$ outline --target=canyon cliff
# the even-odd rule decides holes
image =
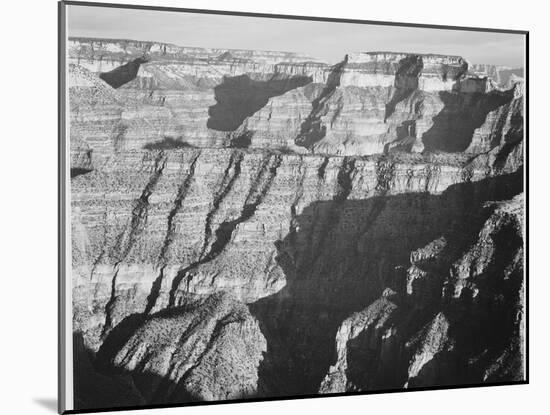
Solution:
[[[71,159],[71,214],[73,329],[75,336],[76,403],[82,407],[168,403],[518,381],[524,379],[524,150],[522,70],[471,64],[461,57],[384,52],[347,53],[335,66],[295,53],[191,48],[159,43],[101,39],[71,38],[68,53]],[[120,392],[111,397],[91,385],[93,378]]]

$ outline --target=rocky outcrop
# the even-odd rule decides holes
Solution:
[[[86,142],[93,148],[94,158],[103,158],[121,150],[136,150],[154,146],[169,147],[213,147],[247,146],[246,131],[241,126],[247,118],[268,104],[272,98],[312,82],[323,84],[327,65],[308,57],[289,53],[186,48],[149,42],[95,40],[77,38],[70,41],[69,50],[70,72],[94,74],[116,89],[117,100],[97,102],[82,97],[85,87],[88,96],[95,96],[106,87],[96,82],[86,84],[70,82],[70,102],[79,109],[71,112],[71,138],[74,143]],[[281,143],[275,143],[270,147],[279,148]],[[286,137],[285,141],[292,141],[293,137]],[[87,114],[85,119],[79,114]]]
[[[141,64],[145,63],[150,59],[145,55],[144,55],[118,67],[108,72],[104,72],[99,75],[101,79],[114,88],[118,88],[127,83],[135,79],[138,73]]]
[[[486,381],[523,380],[525,356],[524,345],[523,228],[523,198],[522,194],[510,200],[484,206],[491,211],[473,241],[459,241],[460,246],[470,246],[466,252],[444,236],[411,253],[411,264],[406,273],[408,282],[400,293],[387,289],[380,298],[365,309],[347,318],[338,329],[336,336],[337,362],[330,367],[320,387],[320,393],[327,393],[456,384],[456,382],[478,384]]]
[[[469,72],[474,75],[484,78],[487,77],[492,79],[498,84],[504,86],[508,85],[515,80],[524,78],[524,72],[523,68],[514,68],[503,66],[483,64],[471,64],[469,67]]]
[[[414,89],[419,89],[425,91],[440,91],[453,89],[455,81],[462,78],[468,69],[468,63],[462,58],[458,56],[436,55],[430,54],[426,55],[389,52],[370,52],[366,53],[354,53],[348,54],[349,72],[342,82],[343,86],[379,86]]]
[[[73,39],[70,44],[71,230],[72,249],[73,327],[78,336],[85,377],[111,379],[114,390],[128,389],[127,401],[152,403],[228,399],[519,380],[523,374],[523,203],[520,195],[523,190],[523,84],[518,77],[506,86],[473,73],[470,65],[460,57],[381,52],[350,54],[334,67],[296,54],[187,48],[149,42]],[[79,394],[83,407],[92,402],[96,390],[85,383]]]
[[[162,403],[201,400],[220,400],[244,398],[256,395],[258,379],[257,368],[266,349],[266,343],[256,321],[245,305],[222,293],[216,293],[208,297],[188,298],[185,304],[176,308],[156,313],[140,321],[128,338],[124,337],[125,325],[118,328],[100,350],[100,358],[112,362],[117,369],[131,373],[146,401]]]
[[[292,63],[299,62],[320,62],[311,56],[288,52],[248,50],[187,47],[166,43],[150,41],[141,41],[122,39],[112,39],[79,37],[69,39],[68,46],[69,56],[78,63],[97,64],[101,61],[104,65],[109,62],[124,63],[135,59],[147,54],[153,59],[170,61],[185,60],[217,59],[221,61],[236,60],[246,61],[251,60],[269,64],[284,62]],[[105,67],[98,70],[105,72]]]
[[[488,78],[500,72],[489,66],[472,67],[461,57],[437,55],[416,55],[386,52],[350,53],[338,64],[332,67],[309,57],[286,53],[187,48],[148,42],[96,40],[76,38],[70,41],[69,55],[72,71],[91,71],[117,89],[118,102],[79,102],[82,88],[88,88],[92,97],[103,87],[93,84],[71,88],[72,99],[89,116],[93,115],[94,123],[73,113],[71,136],[76,147],[83,141],[93,148],[94,157],[104,157],[121,149],[140,149],[153,146],[176,147],[240,147],[267,148],[289,152],[346,155],[366,155],[394,151],[405,152],[440,151],[483,153],[495,147],[495,141],[484,137],[490,129],[483,127],[486,123],[502,125],[523,106],[509,106],[515,84],[521,80],[515,76]]]
[[[497,144],[475,145],[479,139],[475,134],[484,122],[505,124],[510,112],[518,115],[519,107],[511,110],[507,106],[517,94],[514,85],[510,90],[502,91],[490,79],[467,76],[468,63],[461,58],[429,55],[412,55],[385,53],[372,53],[349,57],[342,65],[340,79],[329,95],[320,102],[321,107],[314,102],[312,114],[317,113],[315,140],[304,143],[311,151],[331,154],[370,154],[393,151],[408,152],[436,151],[481,153],[493,149]]]
[[[330,367],[329,372],[321,384],[319,393],[342,393],[348,391],[358,390],[357,384],[368,385],[372,386],[375,381],[380,388],[387,381],[398,362],[386,359],[395,356],[397,350],[393,350],[398,344],[395,340],[395,331],[392,326],[391,321],[398,307],[391,299],[397,294],[389,288],[383,292],[381,297],[364,310],[354,314],[343,322],[336,335],[336,342],[337,360],[336,364]]]
[[[146,402],[135,385],[131,376],[123,374],[103,374],[94,368],[95,356],[86,347],[80,333],[75,333],[73,337],[73,368],[74,390],[74,405],[78,408],[100,408],[144,405]]]
[[[91,173],[79,176],[72,182],[74,301],[79,304],[76,320],[85,322],[84,333],[90,333],[90,347],[99,342],[99,335],[107,330],[105,320],[114,326],[126,315],[147,309],[162,309],[181,292],[210,293],[214,287],[231,291],[242,300],[250,302],[278,291],[285,283],[285,277],[276,260],[277,252],[273,241],[280,240],[292,227],[296,217],[309,203],[339,199],[344,182],[350,200],[367,199],[384,192],[390,195],[411,192],[441,193],[449,186],[464,180],[481,180],[492,174],[485,166],[476,170],[464,161],[437,159],[428,162],[421,157],[354,159],[292,155],[234,150],[179,149],[132,152],[121,154]],[[153,282],[159,284],[156,298],[148,298]]]

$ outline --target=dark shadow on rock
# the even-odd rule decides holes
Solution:
[[[356,388],[360,390],[382,390],[395,389],[403,387],[403,380],[406,376],[407,370],[407,363],[405,355],[402,350],[402,339],[394,337],[385,339],[372,324],[368,329],[363,331],[356,337],[347,342],[347,365],[346,376],[349,382]],[[395,324],[404,324],[408,314],[402,313],[400,303],[397,310],[388,319],[384,326],[389,327]]]
[[[326,126],[321,122],[321,117],[327,113],[329,109],[328,102],[337,90],[340,85],[341,77],[344,69],[347,63],[347,55],[345,60],[333,66],[327,78],[326,84],[318,97],[313,100],[311,112],[301,125],[299,133],[295,140],[295,144],[309,149],[314,144],[326,136]]]
[[[363,200],[347,200],[349,183],[343,178],[338,179],[342,189],[332,201],[314,202],[295,218],[287,236],[275,243],[278,251],[277,262],[286,274],[287,284],[280,292],[249,305],[249,309],[258,320],[269,347],[259,368],[258,397],[316,394],[329,366],[335,363],[335,338],[338,327],[354,312],[362,310],[378,298],[387,286],[401,295],[405,290],[403,269],[410,265],[410,252],[442,236],[452,248],[444,255],[451,264],[471,246],[492,210],[483,206],[486,201],[508,200],[523,190],[522,169],[515,173],[479,181],[453,185],[440,195],[425,193],[403,194],[388,196],[382,194]],[[192,402],[194,398],[187,393],[183,384],[176,385],[168,379],[149,372],[134,373],[112,366],[113,358],[150,316],[135,314],[127,317],[110,332],[97,353],[86,349],[80,332],[74,334],[75,382],[75,405],[77,409],[101,408],[151,404]],[[406,382],[407,356],[403,354],[403,345],[397,343],[388,348],[384,358],[378,362],[376,348],[372,343],[373,336],[367,331],[349,343],[348,378],[362,390],[372,390],[403,386]],[[495,308],[494,302],[480,304],[478,309],[464,306],[449,314],[449,320],[454,322],[452,336],[457,339],[457,349],[469,355],[479,355],[484,347],[500,346],[505,340],[515,310],[505,311],[507,303]],[[423,369],[411,386],[460,385],[480,376],[467,365],[468,360],[460,354],[441,354]],[[433,318],[435,310],[429,309],[414,316],[418,321],[407,321],[410,309],[406,304],[396,303],[401,311],[393,317],[396,324],[407,327],[403,340],[415,333]],[[482,276],[480,284],[487,284],[498,292],[514,291],[517,287],[501,282],[500,274]],[[504,256],[517,241],[504,231],[495,243]],[[154,316],[162,316],[185,311],[185,306],[160,311]],[[172,391],[170,395],[179,400],[168,402],[164,391]],[[492,361],[495,356],[487,356],[486,361]],[[376,376],[369,378],[364,370]]]
[[[242,123],[247,118],[265,106],[270,98],[281,95],[293,89],[304,86],[312,81],[312,78],[307,76],[294,76],[292,77],[275,75],[269,79],[253,79],[248,75],[242,75],[231,77],[224,77],[222,83],[218,85],[214,88],[216,104],[209,108],[209,118],[207,122],[207,127],[219,131],[235,131]]]
[[[415,55],[409,55],[399,61],[399,65],[396,72],[393,93],[392,97],[389,102],[385,105],[385,110],[384,123],[393,114],[398,103],[404,100],[411,94],[418,89],[418,80],[423,68],[423,60],[421,56]]]
[[[488,93],[466,93],[455,91],[441,91],[439,95],[444,105],[443,109],[434,117],[432,127],[421,136],[426,151],[461,152],[467,149],[471,143],[475,129],[481,127],[489,113],[510,102],[514,96],[514,90],[504,91],[495,90]]]
[[[232,138],[230,142],[230,147],[233,148],[247,148],[251,145],[254,132],[250,131],[245,131],[244,133],[240,134],[237,136]]]
[[[524,117],[517,113],[511,117],[510,124],[511,124],[510,128],[505,136],[504,144],[500,149],[495,160],[494,164],[497,169],[502,169],[505,165],[509,155],[510,155],[523,139],[524,134],[523,119]],[[495,143],[496,146],[501,143]]]
[[[384,149],[385,154],[389,153],[398,152],[405,152],[410,153],[417,139],[416,134],[416,120],[406,120],[396,127],[396,139],[389,143],[385,144]]]
[[[410,252],[442,236],[453,246],[460,248],[448,253],[450,261],[456,260],[475,239],[490,210],[482,207],[485,201],[509,199],[522,191],[522,172],[475,182],[452,185],[440,195],[425,193],[403,194],[391,196],[380,195],[364,200],[341,199],[311,203],[295,220],[295,225],[284,239],[276,242],[278,252],[277,261],[286,274],[287,284],[280,292],[249,305],[268,343],[268,350],[259,370],[261,393],[266,396],[276,395],[285,396],[317,393],[321,382],[330,365],[335,363],[335,335],[340,324],[354,312],[362,310],[378,298],[387,286],[402,294],[404,285],[396,276],[397,271],[410,265]],[[404,386],[406,379],[390,380]]]
[[[71,168],[70,171],[70,177],[73,178],[77,177],[77,176],[85,174],[90,172],[94,170],[93,169],[79,168]]]
[[[468,376],[468,372],[466,367],[457,354],[447,351],[443,351],[438,353],[428,362],[423,365],[417,376],[409,380],[408,385],[409,388],[422,387],[429,387],[448,386],[460,384],[467,384],[480,383],[475,381],[473,376]]]
[[[145,314],[136,313],[126,317],[110,331],[108,335],[103,342],[94,360],[100,369],[108,370],[112,367],[110,363],[114,358],[118,352],[131,337],[135,332],[145,321],[147,317]]]
[[[112,330],[104,341],[95,358],[94,363],[95,367],[99,372],[112,378],[122,377],[127,376],[131,377],[133,384],[147,404],[157,404],[168,403],[163,395],[160,399],[155,395],[168,390],[177,391],[174,395],[179,398],[176,402],[189,402],[193,401],[193,397],[185,392],[184,388],[180,387],[170,380],[151,372],[138,371],[134,372],[126,370],[122,368],[113,366],[113,362],[117,354],[143,324],[148,320],[155,317],[165,317],[177,314],[186,311],[185,307],[173,307],[175,308],[165,309],[150,315],[137,313],[127,317]]]
[[[151,372],[143,372],[139,371],[136,373],[115,367],[107,362],[103,361],[103,357],[84,347],[80,347],[74,353],[74,410],[93,410],[97,411],[128,408],[135,409],[145,405],[180,404],[195,402],[196,398],[188,394],[182,386],[175,384],[170,380]],[[152,392],[154,387],[157,391],[172,390],[177,399],[157,398]]]
[[[74,393],[74,409],[96,409],[143,405],[147,403],[136,387],[132,378],[129,374],[111,371],[107,371],[101,370],[97,362],[96,354],[86,347],[81,333],[77,332],[73,334],[73,371]]]
[[[188,312],[192,312],[196,307],[197,298],[191,297],[181,306],[161,310],[152,314],[138,313],[126,317],[110,331],[97,353],[88,349],[85,345],[82,334],[78,332],[73,333],[74,345],[74,385],[75,409],[98,409],[144,405],[177,404],[195,402],[199,400],[198,396],[188,390],[185,376],[178,382],[156,373],[153,367],[145,371],[143,366],[147,362],[140,362],[136,370],[129,370],[114,363],[115,358],[136,332],[153,319],[177,317]],[[221,320],[222,326],[229,321]]]
[[[143,148],[147,150],[165,150],[185,148],[194,148],[196,147],[185,141],[180,138],[176,138],[167,136],[164,136],[162,140],[145,144]]]
[[[113,360],[117,354],[135,333],[151,316],[144,314],[136,313],[126,317],[110,331],[97,352],[88,349],[84,344],[82,333],[73,333],[74,351],[74,389],[75,409],[98,409],[156,404],[193,402],[193,396],[186,396],[185,391],[169,380],[154,373],[138,371],[135,373],[113,365]],[[157,399],[153,393],[153,389],[160,390],[176,390],[179,400],[168,402],[164,399]],[[183,307],[163,310],[153,316],[165,316],[181,312]]]
[[[100,73],[99,77],[108,84],[112,87],[116,89],[131,81],[136,78],[140,65],[149,61],[148,57],[144,56],[133,60],[108,72]]]

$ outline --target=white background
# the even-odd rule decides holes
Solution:
[[[0,190],[1,273],[0,298],[1,313],[0,328],[0,413],[53,414],[56,403],[57,365],[57,183],[57,5],[55,0],[14,0],[1,2],[0,87],[1,124],[0,129]],[[291,401],[140,411],[145,415],[150,413],[203,415],[223,413],[227,415],[274,414],[299,412],[330,413],[365,411],[372,413],[471,414],[489,411],[497,414],[542,413],[547,405],[550,370],[549,363],[549,329],[550,277],[546,271],[550,255],[547,249],[549,200],[547,195],[550,161],[550,116],[548,82],[550,67],[548,45],[550,35],[547,9],[544,2],[512,1],[431,1],[423,0],[359,1],[355,0],[315,1],[280,0],[267,2],[239,0],[167,1],[134,0],[139,4],[318,16],[530,30],[530,305],[530,385]]]

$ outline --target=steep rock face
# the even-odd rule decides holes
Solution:
[[[502,88],[514,89],[517,77],[493,80],[486,77],[499,72],[487,66],[469,71],[469,64],[460,57],[436,55],[413,55],[385,52],[349,53],[342,62],[332,67],[309,57],[286,53],[187,48],[146,42],[98,40],[77,38],[71,40],[69,50],[70,71],[91,71],[117,89],[119,99],[115,102],[80,102],[80,91],[85,87],[93,97],[103,87],[94,84],[70,87],[71,99],[86,115],[86,119],[72,112],[71,137],[76,148],[85,142],[91,149],[94,157],[103,157],[116,151],[147,148],[210,147],[247,147],[279,149],[284,151],[347,155],[366,155],[392,151],[421,152],[426,148],[431,151],[467,151],[475,154],[487,151],[494,147],[494,141],[485,139],[484,124],[506,124],[506,119],[517,115],[521,106],[509,106],[513,93],[500,92]]]
[[[70,46],[71,205],[73,324],[79,344],[76,358],[82,365],[82,378],[104,379],[134,404],[272,396],[517,380],[523,376],[523,273],[522,198],[514,197],[523,191],[523,83],[516,77],[506,86],[472,74],[471,67],[459,57],[378,52],[351,54],[334,67],[295,54],[186,48],[147,42],[74,39]],[[100,391],[83,381],[77,398],[86,407]]]
[[[394,86],[395,75],[403,75],[402,79],[398,82],[401,88],[408,84],[413,89],[419,88],[424,91],[433,91],[452,90],[455,81],[464,75],[468,67],[468,63],[462,58],[458,56],[434,55],[419,55],[390,52],[370,52],[366,53],[356,53],[348,54],[349,74],[345,74],[342,81],[342,86],[382,86],[389,87]],[[365,81],[356,82],[358,73],[376,75],[372,80],[365,76]]]
[[[350,57],[338,69],[339,80],[326,87],[321,98],[313,102],[314,108],[310,116],[314,120],[308,125],[304,124],[299,138],[306,136],[308,140],[301,140],[302,144],[314,152],[333,154],[370,154],[393,151],[420,152],[425,150],[433,151],[481,153],[492,149],[496,144],[491,142],[479,144],[480,137],[473,135],[484,122],[504,124],[511,113],[518,115],[519,107],[507,106],[514,98],[520,102],[522,98],[517,96],[520,88],[512,86],[510,90],[502,91],[488,78],[466,77],[468,63],[457,57],[391,54],[387,53]],[[373,80],[360,81],[363,76]],[[488,118],[490,111],[497,111]],[[473,142],[478,145],[469,146]]]
[[[467,250],[463,254],[464,241],[452,241],[444,236],[411,253],[410,266],[407,270],[407,283],[398,294],[386,288],[381,297],[364,310],[346,319],[339,328],[336,335],[337,361],[330,368],[320,387],[320,393],[456,384],[458,379],[463,383],[480,383],[486,381],[521,380],[524,372],[524,345],[523,252],[523,198],[521,194],[511,200],[485,205],[491,212]]]
[[[366,199],[383,193],[388,195],[412,192],[440,193],[449,186],[467,180],[481,180],[493,174],[485,165],[476,170],[463,161],[443,157],[427,159],[421,157],[356,159],[293,155],[235,150],[180,149],[167,151],[161,150],[122,153],[96,168],[93,172],[75,177],[72,183],[73,283],[73,299],[76,307],[75,320],[93,349],[97,349],[101,337],[126,316],[132,313],[161,309],[170,304],[177,304],[179,292],[211,293],[213,289],[226,289],[248,303],[279,291],[285,284],[286,278],[277,261],[277,251],[274,241],[280,240],[295,227],[295,217],[310,203],[345,198],[352,200]]]
[[[69,48],[70,71],[95,73],[116,89],[120,99],[115,102],[80,103],[80,90],[72,87],[77,85],[70,83],[70,98],[89,118],[94,114],[93,120],[80,118],[77,111],[71,114],[71,138],[77,142],[82,141],[90,143],[96,157],[103,157],[117,151],[154,147],[159,148],[231,146],[235,135],[234,131],[243,123],[244,119],[265,106],[270,98],[311,82],[324,83],[327,65],[308,57],[290,53],[189,48],[145,42],[78,39],[71,40]],[[89,83],[89,95],[94,95],[101,86]]]
[[[132,377],[147,402],[154,403],[179,402],[193,400],[219,400],[243,398],[256,395],[258,381],[257,368],[266,349],[266,343],[255,319],[250,314],[246,306],[225,294],[218,293],[205,297],[189,297],[184,305],[174,309],[156,313],[139,322],[129,337],[124,335],[124,325],[112,335],[99,354],[101,359],[110,361],[119,370],[132,373]]]
[[[76,332],[73,337],[73,353],[74,363],[73,367],[74,385],[74,399],[75,407],[80,408],[99,408],[143,405],[147,403],[133,382],[131,376],[119,373],[115,375],[111,374],[104,374],[96,371],[94,367],[95,359],[92,353],[87,350],[81,335]]]
[[[205,295],[221,291],[230,292],[250,304],[268,344],[267,360],[260,367],[259,392],[262,396],[316,392],[331,358],[331,347],[338,325],[355,309],[368,305],[386,285],[399,292],[413,271],[403,274],[397,269],[406,265],[410,250],[442,236],[459,241],[457,252],[463,252],[462,232],[477,223],[481,201],[510,197],[521,190],[521,174],[484,179],[486,171],[471,171],[465,166],[414,165],[385,160],[339,159],[225,151],[225,165],[215,156],[220,151],[176,150],[166,155],[161,152],[144,167],[140,158],[136,168],[127,160],[122,164],[135,173],[109,171],[100,182],[97,171],[76,177],[72,182],[87,189],[99,186],[103,199],[84,193],[75,197],[74,212],[86,212],[83,216],[74,214],[74,285],[75,329],[83,332],[88,347],[97,350],[115,328],[131,316],[183,305],[189,293]],[[437,294],[426,294],[420,289],[411,293],[411,299],[420,293],[419,306],[432,303]],[[124,209],[119,195],[125,180],[140,188],[121,192],[129,198]],[[211,165],[221,166],[228,175],[216,177]],[[416,289],[423,278],[416,278],[408,284]],[[204,187],[219,188],[213,195],[204,192]],[[143,179],[137,180],[136,171],[144,170]],[[468,176],[473,182],[460,184]],[[242,159],[237,170],[236,164],[240,154]],[[239,168],[239,178],[232,179]],[[423,192],[429,188],[435,195]],[[85,243],[78,235],[87,236]],[[204,196],[213,197],[205,203]],[[144,207],[144,192],[148,201]]]
[[[394,338],[395,334],[390,322],[398,306],[390,300],[397,294],[390,289],[386,289],[381,297],[364,310],[353,314],[342,323],[336,335],[336,341],[337,361],[335,365],[331,366],[320,387],[319,393],[333,393],[344,392],[358,389],[354,382],[364,384],[370,383],[371,389],[373,381],[382,386],[393,369],[397,362],[392,360],[388,361],[385,357],[392,358],[395,354],[395,350],[390,350],[396,346]],[[366,367],[361,363],[356,366],[358,356],[368,363]],[[369,351],[375,351],[369,355]],[[361,379],[358,381],[353,377]]]
[[[511,95],[511,99],[505,104],[489,112],[486,117],[482,125],[474,131],[471,142],[465,152],[475,154],[477,154],[499,148],[511,148],[515,146],[523,140],[523,103],[524,87],[523,82],[517,81],[507,94]]]
[[[69,56],[79,62],[95,63],[100,62],[109,62],[124,63],[135,59],[147,54],[155,59],[171,61],[187,59],[227,59],[254,60],[269,64],[285,61],[290,63],[297,62],[319,62],[314,58],[306,55],[287,52],[250,50],[184,47],[161,42],[78,37],[69,39],[68,46]],[[105,72],[105,68],[98,71]]]

